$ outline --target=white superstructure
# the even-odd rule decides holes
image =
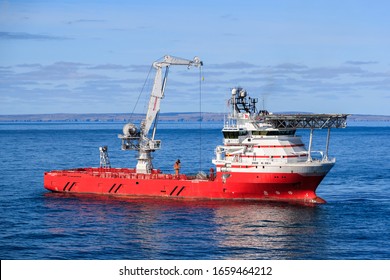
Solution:
[[[259,172],[274,173],[299,172],[310,173],[310,167],[315,167],[316,172],[328,172],[336,160],[328,158],[328,150],[331,127],[345,127],[346,115],[326,115],[322,114],[312,115],[273,115],[264,110],[260,111],[256,109],[257,98],[249,98],[245,90],[241,88],[233,88],[230,101],[231,111],[222,130],[224,137],[223,145],[216,147],[216,158],[212,161],[217,166],[217,171],[226,172]],[[325,152],[316,152],[317,157],[312,156],[315,152],[311,150],[313,129],[328,128],[327,148]],[[300,136],[294,135],[298,128],[307,128],[311,130],[310,136],[309,151],[305,147]]]

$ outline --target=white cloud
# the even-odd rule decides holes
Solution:
[[[54,40],[71,40],[71,38],[59,36],[50,35],[46,34],[35,34],[23,32],[6,32],[2,31],[1,33],[0,31],[0,40],[35,40],[39,41]]]
[[[366,64],[350,66],[335,66],[313,67],[309,65],[293,63],[282,63],[265,66],[242,62],[233,62],[222,64],[212,64],[203,68],[202,94],[203,110],[211,112],[220,112],[225,110],[225,101],[230,95],[230,89],[235,86],[241,86],[247,89],[252,97],[266,97],[266,101],[272,111],[330,111],[334,105],[332,100],[339,100],[338,107],[347,106],[358,99],[366,98],[366,94],[385,98],[390,90],[390,78],[387,72],[376,71],[365,69]],[[135,104],[144,84],[142,107],[148,98],[154,77],[153,70],[145,84],[145,78],[151,67],[146,65],[92,64],[59,61],[51,64],[20,64],[0,68],[0,94],[4,100],[0,106],[0,113],[51,113],[60,112],[83,113],[128,112]],[[199,69],[176,69],[170,73],[165,99],[162,107],[165,112],[174,111],[197,111],[199,107]],[[368,106],[354,113],[376,113],[368,110],[374,106]],[[376,106],[384,115],[388,109]],[[139,112],[145,108],[139,108]]]

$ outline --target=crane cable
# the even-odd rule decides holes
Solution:
[[[132,118],[139,101],[141,96],[144,91],[146,85],[149,80],[149,77],[151,72],[154,67],[153,66],[154,63],[152,63],[149,69],[149,71],[143,85],[141,90],[137,98],[136,102],[130,115],[130,121]],[[165,57],[160,57],[159,59],[154,62],[156,62],[164,58]],[[146,104],[144,110],[145,113],[146,109],[147,104]]]
[[[149,77],[153,67],[153,65],[151,65],[148,73],[141,90],[137,98],[136,102],[130,115],[130,120],[132,120],[132,118],[134,114],[134,113],[139,101],[142,94],[149,79]]]
[[[202,64],[199,68],[199,128],[200,132],[199,141],[199,151],[200,155],[199,166],[199,171],[202,171],[202,121],[203,123],[202,114],[202,82],[204,79],[202,73]]]

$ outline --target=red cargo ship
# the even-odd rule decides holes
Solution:
[[[44,174],[44,188],[54,192],[77,193],[88,193],[124,196],[139,196],[196,199],[216,199],[269,200],[314,203],[325,203],[323,199],[318,197],[315,192],[319,184],[334,165],[336,160],[328,157],[328,151],[331,128],[342,128],[346,126],[346,114],[273,115],[264,110],[258,111],[256,107],[257,98],[250,98],[243,88],[234,88],[229,102],[231,109],[222,129],[224,139],[222,144],[216,148],[212,167],[207,174],[203,172],[193,176],[182,174],[164,174],[158,169],[153,168],[151,153],[160,149],[161,140],[154,140],[161,100],[163,98],[169,66],[182,65],[200,67],[204,64],[197,58],[188,60],[165,56],[163,61],[158,61],[153,64],[156,74],[146,116],[139,128],[134,124],[126,124],[123,128],[123,134],[118,136],[122,141],[122,150],[138,150],[138,162],[135,168],[111,168],[106,147],[100,147],[101,167],[91,168],[81,168],[66,170],[53,170]],[[315,157],[311,148],[314,129],[328,129],[325,152],[316,152],[319,156]],[[310,129],[310,137],[308,149],[305,148],[300,136],[295,135],[296,129]],[[151,136],[148,135],[153,124]],[[162,75],[165,67],[164,78]]]

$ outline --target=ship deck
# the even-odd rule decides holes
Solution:
[[[97,177],[104,178],[112,178],[135,179],[147,179],[156,180],[160,179],[169,180],[198,180],[211,181],[214,179],[213,176],[206,176],[179,174],[180,175],[171,174],[165,174],[160,171],[161,170],[153,169],[151,174],[141,174],[136,172],[136,169],[132,168],[110,168],[90,167],[85,168],[79,168],[64,170],[53,170],[44,174],[50,173],[57,176],[64,176],[79,177],[84,175]]]

